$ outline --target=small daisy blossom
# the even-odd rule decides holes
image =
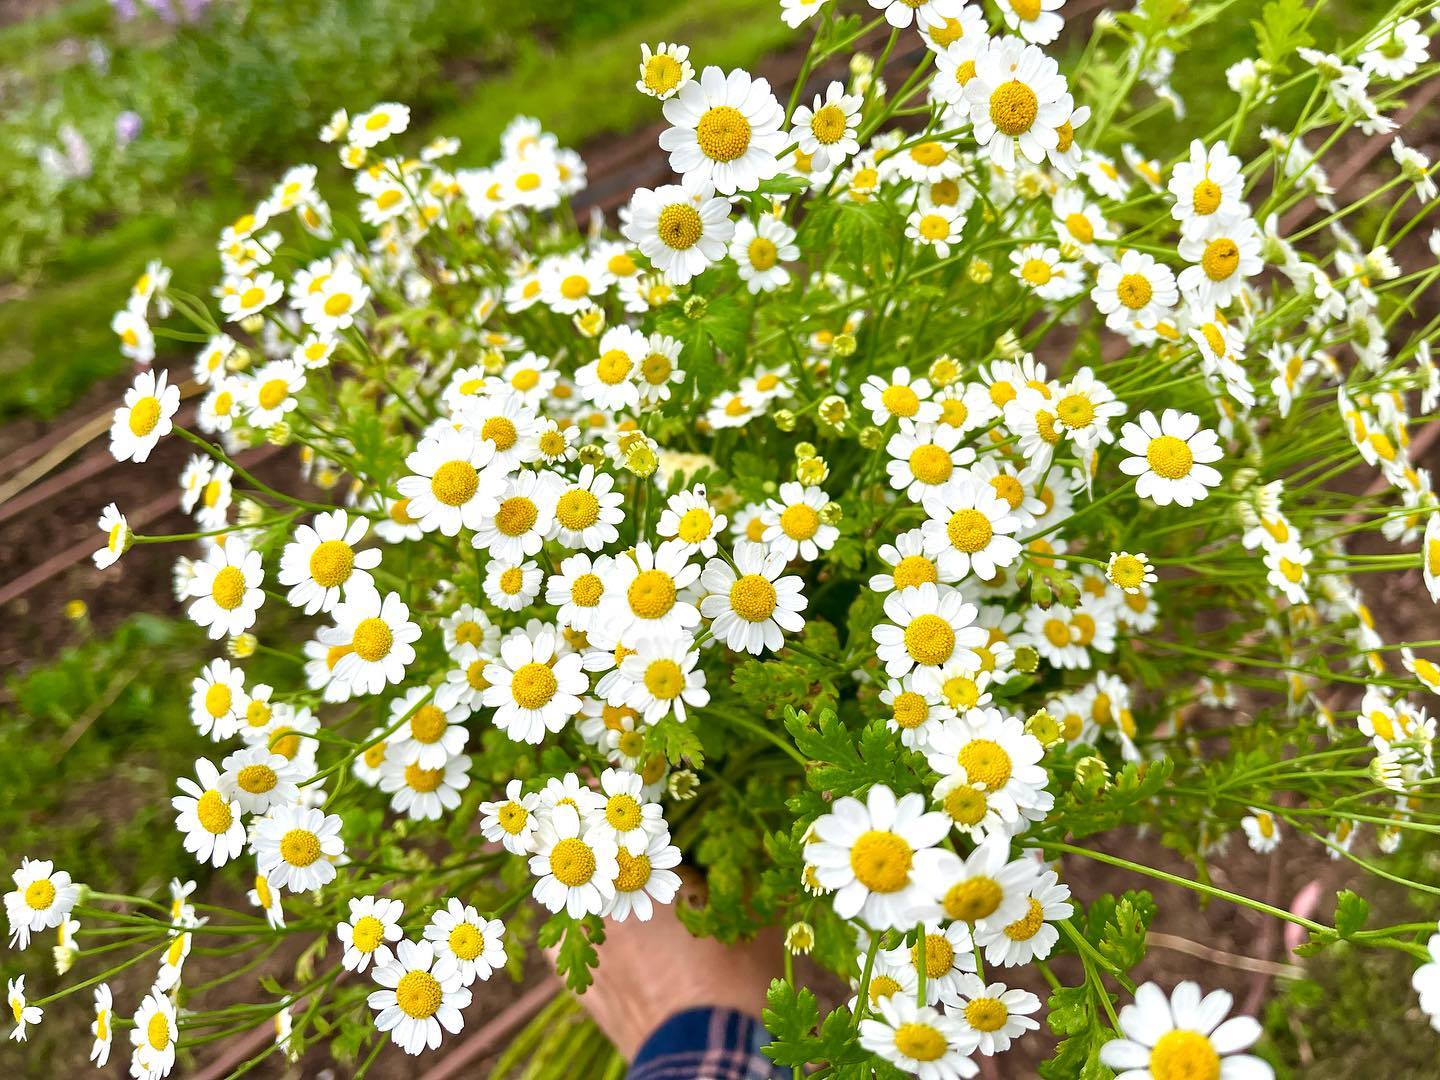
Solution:
[[[392,810],[418,821],[436,821],[459,806],[462,792],[469,784],[471,759],[464,754],[448,758],[436,768],[425,768],[415,763],[403,765],[393,756],[387,754],[380,767],[379,789],[392,796],[390,804]]]
[[[690,50],[688,45],[660,42],[652,49],[650,45],[642,43],[639,70],[640,76],[635,85],[639,92],[663,101],[669,98],[689,84],[694,77],[694,70],[688,58]]]
[[[796,558],[812,561],[818,558],[821,551],[830,550],[840,534],[837,527],[824,521],[821,513],[830,500],[821,488],[792,481],[780,485],[777,498],[769,499],[762,517],[766,526],[761,540],[773,551],[781,554],[787,562]]]
[[[97,569],[103,570],[114,564],[129,547],[134,538],[124,514],[120,513],[116,504],[112,502],[105,507],[98,521],[98,527],[106,536],[106,545],[95,551],[92,558]]]
[[[1072,104],[1056,62],[1037,47],[1014,38],[993,39],[977,54],[974,77],[965,85],[964,92],[977,144],[996,166],[1007,171],[1017,166],[1017,154],[1035,165],[1043,163],[1048,152],[1058,147],[1060,126],[1068,120]]]
[[[916,908],[934,896],[947,853],[937,847],[949,831],[950,823],[943,814],[925,811],[925,797],[911,792],[897,800],[891,789],[881,783],[871,787],[864,802],[848,796],[835,800],[829,812],[815,820],[810,833],[815,839],[804,848],[805,861],[814,866],[821,886],[834,891],[834,910],[841,919],[860,918],[874,930],[911,926],[916,920]]]
[[[167,385],[168,372],[147,370],[138,374],[132,387],[125,392],[122,406],[116,410],[110,430],[110,450],[117,461],[145,462],[159,440],[173,430],[172,418],[179,407],[180,393],[178,386]]]
[[[551,912],[566,911],[573,918],[602,913],[613,901],[619,869],[617,858],[618,848],[611,830],[586,826],[574,806],[559,803],[540,823],[536,832],[534,853],[530,858],[530,872],[538,878],[533,890],[534,899]]]
[[[505,790],[505,799],[492,802],[482,802],[479,807],[481,830],[487,840],[501,843],[504,848],[513,854],[526,855],[530,853],[537,822],[536,812],[542,803],[537,793],[524,793],[520,779],[511,779]]]
[[[387,757],[392,756],[402,765],[416,764],[423,769],[442,768],[448,760],[464,751],[468,736],[464,723],[468,716],[468,710],[453,707],[447,710],[438,704],[439,691],[436,691],[436,703],[431,702],[428,688],[421,686],[408,689],[405,694],[391,702],[389,727],[399,724],[387,741]]]
[[[535,631],[525,630],[510,635],[501,643],[499,658],[485,666],[484,677],[490,684],[482,693],[482,704],[496,710],[492,718],[494,725],[515,741],[540,744],[546,732],[558,732],[580,709],[580,695],[587,689],[588,680],[581,668],[581,656],[574,652],[558,655],[562,645],[554,629],[537,623]]]
[[[343,948],[342,966],[345,970],[363,972],[373,962],[378,967],[388,964],[393,960],[391,945],[405,937],[399,922],[405,911],[399,899],[370,896],[348,899],[349,918],[336,926],[336,935]]]
[[[298,526],[291,542],[282,550],[278,582],[291,588],[286,599],[307,614],[329,611],[341,600],[342,590],[374,590],[373,578],[369,572],[379,564],[381,555],[378,549],[355,550],[368,531],[368,519],[358,515],[351,519],[343,509],[318,514],[312,523]]]
[[[1106,316],[1106,324],[1111,330],[1122,331],[1132,326],[1151,328],[1178,302],[1179,294],[1173,272],[1146,253],[1130,249],[1122,253],[1119,262],[1105,262],[1100,265],[1090,296],[1100,312]]]
[[[251,844],[255,853],[259,870],[276,889],[287,889],[292,892],[308,892],[330,882],[336,875],[334,860],[344,853],[344,842],[340,835],[341,819],[315,808],[292,805],[275,807],[268,816],[256,820],[252,826]]]
[[[785,144],[784,110],[764,79],[754,79],[740,68],[727,73],[711,65],[703,70],[699,79],[681,88],[664,106],[664,117],[672,126],[660,135],[659,147],[668,153],[671,169],[686,178],[709,182],[723,195],[752,191],[779,171],[777,156]]]
[[[247,549],[241,541],[232,538],[223,546],[212,546],[205,560],[195,564],[195,576],[188,587],[192,602],[186,613],[199,627],[207,628],[210,639],[218,639],[244,632],[254,623],[258,609],[264,600],[262,559],[259,552]]]
[[[386,102],[377,105],[365,112],[355,116],[350,122],[348,132],[349,140],[352,145],[367,149],[407,130],[411,116],[410,108],[402,103]]]
[[[654,904],[671,904],[682,881],[674,869],[681,861],[680,849],[670,842],[668,832],[657,831],[643,834],[633,841],[621,842],[616,853],[618,871],[615,882],[615,896],[606,914],[607,918],[617,922],[624,921],[632,915],[642,923],[653,918]]]
[[[1231,994],[1220,989],[1203,996],[1197,984],[1188,981],[1178,984],[1169,999],[1157,984],[1149,981],[1136,989],[1134,1002],[1119,1010],[1119,1027],[1123,1037],[1103,1044],[1099,1059],[1126,1080],[1163,1080],[1175,1076],[1223,1076],[1228,1080],[1274,1080],[1273,1067],[1253,1055],[1240,1053],[1258,1041],[1263,1031],[1256,1020],[1246,1015],[1225,1019],[1234,1001]]]
[[[1051,923],[1069,919],[1074,912],[1069,888],[1059,881],[1055,870],[1044,870],[1030,891],[1027,913],[1015,922],[1002,927],[989,928],[978,936],[976,943],[985,949],[986,963],[1015,968],[1048,957],[1059,939],[1059,932]]]
[[[1213,432],[1200,428],[1200,417],[1167,408],[1158,420],[1151,411],[1142,412],[1135,423],[1125,423],[1119,446],[1132,455],[1120,462],[1121,472],[1137,478],[1136,493],[1160,506],[1175,503],[1185,508],[1205,498],[1209,488],[1219,485],[1222,477],[1209,463],[1220,460],[1223,453]]]
[[[1035,865],[1030,859],[1009,860],[1010,839],[998,834],[977,845],[973,852],[963,859],[951,852],[945,851],[938,872],[937,902],[924,910],[923,916],[970,923],[978,934],[997,926],[1007,926],[1027,914],[1029,894],[1037,876]]]
[[[1028,1031],[1039,1029],[1039,1023],[1026,1014],[1038,1011],[1042,1005],[1037,995],[1022,989],[1012,989],[998,982],[988,984],[978,975],[968,974],[960,977],[958,990],[946,1002],[954,1016],[979,1037],[978,1052],[988,1056],[1008,1051],[1013,1040]]]
[[[375,1026],[380,1032],[389,1032],[392,1041],[408,1054],[416,1055],[427,1049],[438,1049],[445,1032],[458,1033],[464,1026],[462,1011],[472,1003],[472,993],[464,984],[454,958],[437,955],[432,942],[400,940],[391,962],[377,966],[372,977],[381,989],[371,992],[366,999],[369,1007],[376,1011]]]
[[[877,645],[877,655],[891,678],[900,678],[915,668],[938,668],[954,660],[978,667],[978,658],[973,650],[985,644],[990,636],[984,628],[974,625],[978,609],[953,588],[927,582],[901,592],[891,593],[884,601],[884,613],[888,621],[875,626],[871,634]]]
[[[434,435],[422,439],[414,452],[407,456],[406,465],[411,473],[398,481],[397,488],[402,498],[407,500],[406,513],[426,532],[438,529],[444,536],[455,536],[463,526],[473,530],[480,527],[486,514],[492,514],[505,484],[505,475],[500,469],[491,467],[496,455],[495,443],[468,429],[441,428]]]
[[[264,814],[273,806],[295,802],[299,797],[299,782],[305,778],[290,759],[261,743],[231,753],[222,762],[220,789],[224,798],[236,801],[246,814]]]
[[[332,679],[336,683],[350,688],[351,693],[370,694],[381,692],[387,684],[401,682],[407,666],[415,659],[414,642],[420,638],[420,627],[410,619],[408,607],[394,591],[382,597],[375,591],[362,591],[336,605],[331,613],[335,625],[318,632],[319,643],[332,649],[339,648],[344,650],[333,666]]]
[[[856,136],[863,99],[863,94],[847,94],[843,83],[833,80],[822,94],[817,94],[811,105],[800,104],[792,118],[791,141],[797,142],[801,153],[810,155],[815,168],[824,169],[839,164],[860,150]]]
[[[917,1005],[912,995],[896,993],[879,998],[872,1010],[880,1015],[861,1020],[859,1027],[859,1041],[863,1048],[921,1080],[965,1080],[978,1074],[979,1067],[970,1056],[977,1044],[975,1034],[956,1018],[930,1006]]]
[[[688,179],[679,184],[638,190],[631,199],[629,220],[622,227],[622,234],[639,249],[670,285],[683,285],[724,257],[735,230],[728,200],[716,196],[711,184]]]
[[[444,907],[434,913],[424,929],[424,939],[432,943],[439,957],[453,960],[460,975],[462,984],[467,986],[477,980],[486,981],[494,971],[504,966],[507,959],[503,938],[505,927],[499,919],[485,919],[475,908],[451,896]]]
[[[627,705],[638,712],[647,724],[654,724],[667,714],[672,714],[682,724],[686,719],[686,707],[699,708],[709,704],[710,695],[705,686],[705,672],[697,667],[699,656],[687,634],[666,639],[651,637],[640,639],[619,665],[616,678],[609,686],[606,696],[611,705]]]
[[[808,604],[803,591],[803,579],[795,575],[782,576],[787,560],[782,552],[766,549],[764,545],[741,541],[736,544],[733,553],[734,566],[724,559],[710,559],[699,580],[706,594],[700,605],[701,615],[711,620],[711,634],[732,649],[758,655],[766,650],[777,651],[783,647],[785,632],[798,633],[805,627],[802,612]]]
[[[52,861],[22,858],[20,867],[11,873],[15,889],[5,895],[4,902],[10,933],[10,947],[26,948],[31,935],[62,925],[67,919],[79,896],[79,887],[73,883],[69,872],[55,869]]]
[[[134,1048],[130,1067],[131,1075],[146,1080],[167,1076],[174,1067],[179,1034],[176,1007],[168,995],[157,989],[151,989],[142,1001],[133,1018],[130,1039]]]
[[[102,983],[94,989],[94,1018],[90,1027],[93,1039],[88,1058],[98,1070],[104,1068],[108,1062],[113,1038],[113,996],[109,983]]]
[[[176,828],[183,834],[183,847],[201,862],[219,867],[238,856],[244,847],[246,839],[241,803],[227,792],[220,773],[211,761],[201,758],[194,763],[198,782],[182,776],[176,782],[182,794],[171,799],[172,807],[177,811]]]
[[[987,580],[994,577],[998,569],[1011,565],[1021,554],[1021,544],[1011,535],[1020,529],[1020,521],[1012,513],[1009,503],[998,496],[990,484],[972,475],[959,475],[951,482],[926,494],[923,503],[929,519],[920,527],[926,554],[932,556],[947,580],[961,580],[970,573]]]
[[[736,226],[729,253],[750,293],[768,292],[786,286],[791,280],[790,271],[782,264],[799,258],[800,250],[795,243],[796,231],[781,220],[769,215],[762,215],[756,225],[743,218]]]
[[[965,216],[963,211],[953,206],[931,206],[916,209],[909,214],[906,221],[905,236],[924,245],[933,247],[937,256],[942,259],[948,258],[953,244],[958,243],[965,224]]]

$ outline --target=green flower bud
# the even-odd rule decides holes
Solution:
[[[1014,668],[1023,674],[1032,674],[1037,670],[1040,656],[1034,647],[1027,645],[1021,645],[1014,648],[1013,661]]]
[[[702,319],[708,312],[708,302],[703,296],[693,295],[685,300],[682,311],[687,318],[694,320]]]

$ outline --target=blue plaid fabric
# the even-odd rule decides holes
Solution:
[[[760,1050],[771,1038],[757,1018],[734,1010],[722,1008],[695,1008],[675,1014],[650,1035],[638,1053],[627,1075],[627,1080],[786,1080],[790,1074],[779,1070]]]

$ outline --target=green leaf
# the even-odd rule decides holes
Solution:
[[[1148,892],[1126,892],[1115,904],[1114,908],[1106,920],[1096,943],[1098,951],[1122,971],[1128,971],[1140,963],[1145,954],[1147,929],[1157,910],[1153,899]]]
[[[818,1059],[824,1043],[814,1033],[819,1021],[819,1009],[816,997],[808,988],[798,989],[783,979],[776,978],[770,985],[767,995],[767,1005],[763,1013],[764,1026],[773,1035],[773,1041],[762,1049],[771,1060],[782,1066],[799,1067]]]
[[[576,993],[583,993],[594,980],[590,970],[598,966],[598,955],[594,945],[604,942],[605,933],[602,921],[593,915],[578,921],[562,911],[555,914],[540,927],[536,935],[536,941],[543,949],[559,946],[556,956],[557,972],[563,976],[566,986]]]
[[[1370,911],[1370,903],[1351,890],[1342,890],[1337,895],[1337,903],[1334,920],[1336,931],[1341,939],[1349,938],[1362,929],[1368,919]]]
[[[1298,49],[1309,46],[1315,39],[1304,29],[1312,14],[1304,0],[1272,0],[1263,7],[1261,19],[1250,21],[1256,34],[1260,57],[1277,71],[1285,71]]]

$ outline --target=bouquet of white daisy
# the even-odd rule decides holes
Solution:
[[[187,415],[165,372],[140,371],[113,421],[114,455],[143,463],[162,437],[194,444],[180,487],[194,533],[146,537],[110,507],[97,563],[118,574],[161,542],[176,548],[175,597],[216,644],[190,691],[194,724],[216,749],[176,782],[174,844],[252,885],[249,913],[205,906],[179,881],[159,903],[26,859],[5,902],[14,947],[58,926],[82,979],[36,1000],[10,986],[19,1035],[68,994],[96,984],[96,1058],[127,1031],[133,1076],[162,1077],[196,1045],[275,1020],[278,1049],[295,1056],[318,1044],[360,1075],[388,1042],[417,1054],[461,1030],[474,986],[549,945],[571,990],[585,991],[606,920],[645,920],[676,897],[682,863],[708,878],[708,901],[681,914],[693,932],[732,941],[774,924],[855,992],[828,1016],[793,971],[770,988],[770,1056],[797,1075],[973,1077],[977,1059],[1058,1034],[1044,1077],[1264,1078],[1253,1019],[1227,1019],[1229,995],[1135,984],[1154,903],[1141,891],[1081,904],[1067,884],[1096,862],[1298,924],[1314,949],[1342,941],[1414,954],[1422,1008],[1440,1010],[1429,926],[1367,927],[1364,900],[1346,892],[1332,917],[1293,912],[1215,884],[1201,870],[1236,835],[1260,852],[1309,843],[1373,872],[1408,838],[1434,832],[1436,662],[1388,634],[1362,598],[1361,575],[1440,597],[1440,514],[1412,432],[1440,398],[1426,303],[1440,270],[1416,233],[1436,205],[1431,163],[1396,139],[1394,177],[1347,205],[1325,183],[1323,154],[1349,130],[1390,131],[1407,88],[1436,73],[1412,2],[1333,54],[1313,49],[1306,8],[1267,4],[1255,60],[1232,68],[1234,118],[1164,162],[1144,155],[1145,120],[1181,112],[1164,58],[1224,9],[1148,3],[1099,25],[1096,42],[1066,71],[1044,49],[1062,30],[1061,2],[999,2],[997,19],[960,0],[870,1],[870,22],[834,3],[785,1],[785,21],[816,33],[789,93],[666,43],[644,50],[636,89],[658,99],[673,182],[634,193],[616,221],[574,222],[586,164],[528,117],[510,124],[493,164],[464,163],[454,139],[409,146],[410,110],[388,102],[326,125],[359,200],[351,213],[301,164],[222,235],[212,304],[152,266],[116,323],[122,344],[195,339],[199,406]],[[224,945],[236,971],[269,970],[266,1001],[214,1006],[182,970],[192,941]],[[1187,876],[1106,844],[1101,832],[1147,826],[1199,870]],[[153,990],[121,1011],[104,980],[159,962]],[[246,455],[265,442],[299,460],[292,482],[261,480]],[[873,35],[881,50],[841,80],[815,77]],[[261,965],[290,940],[301,958],[285,970]],[[1397,550],[1379,555],[1354,543],[1374,534]]]

